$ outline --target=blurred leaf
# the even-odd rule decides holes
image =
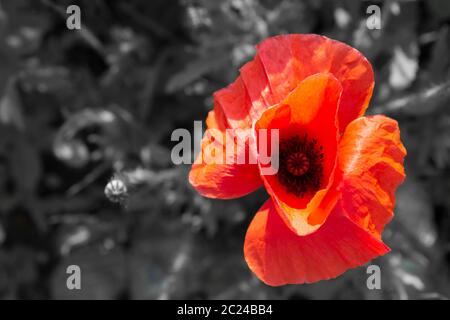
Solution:
[[[73,214],[61,216],[55,216],[53,220],[58,226],[56,236],[56,245],[61,256],[66,256],[75,251],[81,247],[97,244],[111,246],[123,241],[124,225],[122,220],[113,212],[105,211],[93,216],[85,214]]]
[[[168,81],[165,88],[166,93],[172,93],[179,90],[183,88],[192,82],[198,79],[204,75],[212,71],[224,66],[229,59],[228,54],[219,54],[219,55],[208,57],[209,58],[204,57],[193,61],[187,64],[185,68],[171,77]]]
[[[173,298],[172,294],[178,294],[186,292],[177,286],[184,282],[185,276],[182,269],[186,259],[189,259],[189,240],[183,236],[174,237],[169,233],[159,231],[152,227],[153,233],[146,239],[142,239],[136,243],[131,252],[130,261],[129,259],[131,274],[131,299],[164,299]],[[176,277],[178,273],[184,274],[178,280],[170,278]]]
[[[436,82],[440,82],[446,79],[449,74],[450,69],[450,58],[448,54],[450,51],[450,42],[449,27],[445,26],[439,31],[437,40],[433,46],[431,55],[428,67],[429,72],[431,81]]]
[[[53,149],[56,157],[70,166],[78,168],[82,167],[88,163],[90,158],[89,150],[86,145],[77,139],[69,140],[57,139],[54,140]]]
[[[121,250],[117,249],[107,252],[103,252],[96,247],[89,247],[80,250],[62,260],[54,271],[51,280],[51,295],[53,299],[84,300],[100,300],[117,298],[125,287],[126,273],[125,255]],[[67,267],[71,265],[76,265],[80,267],[81,271],[81,290],[69,290],[66,285],[69,274],[66,273]]]
[[[10,159],[10,167],[12,176],[18,189],[26,193],[34,192],[41,174],[41,162],[38,151],[36,149],[31,143],[22,136],[18,135],[14,142],[11,152]]]
[[[38,266],[39,258],[39,253],[31,248],[24,246],[18,245],[4,251],[0,249],[0,297],[8,299],[15,299],[20,291],[25,298],[32,299],[40,298],[40,296],[34,296],[33,284],[38,280],[39,274]]]
[[[390,75],[389,82],[392,87],[399,90],[407,88],[411,83],[415,80],[418,68],[418,49],[416,44],[412,43],[406,49],[400,46],[396,46],[394,49],[394,55],[391,62],[390,67]]]
[[[70,115],[68,119],[58,131],[53,140],[53,150],[57,158],[71,166],[76,167],[81,167],[94,157],[94,153],[89,150],[88,145],[97,151],[95,160],[99,160],[104,157],[118,159],[131,150],[135,149],[141,142],[138,138],[138,131],[135,126],[130,126],[126,121],[134,122],[134,119],[124,119],[123,115],[118,114],[120,107],[113,111],[105,108],[92,109],[87,108]],[[82,138],[84,132],[84,140]]]
[[[446,0],[429,0],[425,1],[426,4],[434,15],[439,18],[439,19],[444,20],[450,17],[450,2]]]
[[[4,228],[1,222],[0,223],[0,248],[1,246],[5,240],[6,238],[6,233]]]
[[[1,97],[0,102],[0,123],[6,124],[10,124],[21,130],[25,129],[25,122],[23,113],[22,108],[15,83],[15,81],[11,79],[5,91],[5,94]]]
[[[397,203],[395,220],[402,224],[410,235],[425,247],[430,247],[435,244],[437,237],[436,228],[433,221],[433,211],[430,198],[423,186],[420,182],[416,180],[412,174],[408,174],[405,182],[399,188],[396,195]]]
[[[62,66],[50,66],[48,67],[31,68],[21,72],[20,76],[21,82],[25,90],[33,89],[39,92],[44,93],[50,92],[53,93],[58,93],[62,91],[73,90],[73,85],[70,78],[71,74],[67,68]]]

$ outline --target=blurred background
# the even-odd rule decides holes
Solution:
[[[0,5],[0,299],[446,299],[450,294],[450,0],[407,1],[303,0],[118,0],[114,1],[100,0],[1,0]],[[176,128],[193,129],[193,120],[204,120],[212,105],[212,93],[233,81],[241,65],[253,57],[255,44],[269,36],[283,33],[317,33],[343,41],[357,48],[367,56],[375,69],[376,85],[369,113],[384,113],[399,121],[403,140],[408,150],[406,161],[407,180],[397,193],[396,216],[382,236],[393,252],[372,262],[381,267],[381,290],[368,290],[366,267],[351,270],[337,279],[314,284],[271,288],[258,281],[248,269],[243,258],[243,241],[249,221],[267,196],[263,190],[239,200],[225,201],[204,199],[189,187],[187,180],[188,166],[174,166],[170,161],[171,133]],[[82,290],[68,290],[66,268],[74,263],[82,269]],[[71,3],[81,7],[81,30],[68,30],[66,9]],[[381,8],[381,30],[367,28],[367,7],[374,4]],[[123,191],[118,197],[105,197],[104,188],[112,178]]]

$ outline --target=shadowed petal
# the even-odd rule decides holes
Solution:
[[[294,284],[309,283],[336,277],[347,270],[364,264],[376,257],[389,252],[389,248],[378,239],[350,219],[338,203],[324,224],[315,232],[305,236],[298,236],[288,228],[275,209],[272,200],[268,200],[255,216],[248,229],[245,240],[244,251],[245,258],[250,269],[265,283],[272,286],[278,286],[288,284]]]
[[[242,134],[233,135],[233,133],[216,130],[214,135],[207,131],[202,140],[201,151],[196,160],[192,166],[189,176],[189,182],[201,195],[212,198],[228,199],[241,197],[258,189],[262,184],[258,167],[255,160],[252,165],[250,161],[250,154],[255,151],[250,151],[249,134],[245,132]],[[238,162],[238,159],[242,153],[246,162]],[[227,153],[226,146],[228,142],[231,152]]]
[[[391,220],[395,203],[395,192],[397,188],[403,181],[405,176],[403,162],[406,151],[400,139],[400,131],[396,121],[385,116],[377,115],[357,119],[349,124],[340,142],[338,164],[340,178],[335,178],[340,181],[338,188],[342,194],[344,207],[351,214],[353,219],[379,236],[383,229],[385,224]]]

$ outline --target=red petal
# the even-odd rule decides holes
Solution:
[[[212,198],[228,199],[240,197],[252,192],[259,188],[262,184],[257,164],[249,164],[249,160],[244,164],[238,164],[237,160],[240,153],[245,153],[246,157],[250,154],[249,138],[248,134],[242,135],[238,135],[236,140],[233,139],[232,134],[217,130],[215,135],[205,134],[202,140],[202,149],[196,160],[192,166],[189,176],[189,182],[201,195]],[[235,152],[230,154],[226,154],[226,145],[230,140]],[[215,158],[206,150],[211,150],[211,148],[215,148]],[[242,146],[246,146],[238,149],[237,145]],[[219,135],[222,137],[218,140]],[[216,123],[211,120],[212,123]]]
[[[251,112],[252,120],[257,120],[264,110],[271,106],[280,102],[280,100],[276,101],[273,96],[266,72],[258,55],[256,55],[253,61],[251,61],[244,65],[240,70],[241,77],[245,85],[245,87],[252,104]]]
[[[340,178],[336,178],[340,183],[338,188],[342,193],[344,209],[352,215],[352,219],[356,221],[379,236],[383,229],[385,224],[391,220],[395,203],[395,192],[397,188],[403,181],[405,176],[403,162],[406,151],[400,139],[400,131],[396,121],[381,115],[358,118],[349,124],[340,142],[338,164]]]
[[[278,106],[266,110],[261,117],[255,124],[255,128],[257,137],[260,129],[280,129],[280,137],[306,133],[308,137],[317,139],[319,145],[323,147],[324,163],[323,180],[321,190],[312,195],[301,198],[292,193],[288,193],[285,188],[279,181],[277,175],[265,175],[261,172],[263,181],[269,193],[272,197],[283,218],[291,229],[299,235],[304,235],[317,229],[319,225],[312,226],[308,222],[309,216],[319,213],[318,207],[322,205],[322,200],[333,181],[333,172],[335,167],[338,138],[338,129],[336,121],[336,117],[339,99],[342,90],[338,81],[330,74],[316,74],[306,79]]]
[[[288,284],[294,284],[309,283],[336,277],[347,270],[364,264],[376,257],[388,252],[389,248],[378,239],[349,219],[339,205],[336,206],[325,223],[317,231],[306,236],[298,236],[289,229],[274,208],[272,200],[268,200],[255,216],[248,229],[245,240],[244,250],[245,258],[251,270],[263,281],[269,285],[276,286]]]
[[[371,65],[359,51],[341,42],[329,39],[323,36],[294,34],[292,35],[283,35],[270,38],[258,45],[258,55],[261,60],[267,75],[276,102],[278,102],[297,86],[300,81],[315,73],[332,73],[341,83],[343,89],[338,116],[341,133],[350,121],[364,114],[372,94],[374,83],[373,71]]]
[[[228,123],[223,111],[220,105],[215,105],[214,110],[213,110],[209,112],[206,120],[207,128],[211,128],[216,129],[223,131],[228,127]]]
[[[256,121],[265,109],[279,103],[307,77],[317,73],[332,73],[341,83],[343,90],[338,116],[339,120],[340,131],[343,132],[347,124],[359,116],[363,115],[371,97],[374,84],[373,72],[370,64],[360,52],[345,44],[322,36],[293,34],[273,37],[266,40],[257,46],[257,54],[254,59],[242,67],[240,71],[241,74],[232,85],[217,92],[215,96],[217,102],[232,121],[230,123],[231,127],[251,127],[252,121]]]
[[[224,112],[224,114],[227,118],[231,128],[251,128],[252,122],[250,115],[251,107],[251,102],[241,78],[237,78],[235,82],[230,85],[226,88],[220,90],[214,93],[215,105],[220,107]]]

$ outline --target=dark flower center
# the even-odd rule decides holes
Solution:
[[[305,174],[308,170],[310,165],[308,157],[302,152],[298,152],[292,154],[288,156],[286,165],[289,172],[295,176],[301,176]]]
[[[302,138],[297,135],[287,139],[280,140],[279,169],[277,176],[280,183],[286,188],[287,192],[295,194],[297,196],[302,197],[310,192],[312,194],[320,189],[323,176],[323,147],[317,145],[317,140],[313,139],[308,139],[306,133]]]

